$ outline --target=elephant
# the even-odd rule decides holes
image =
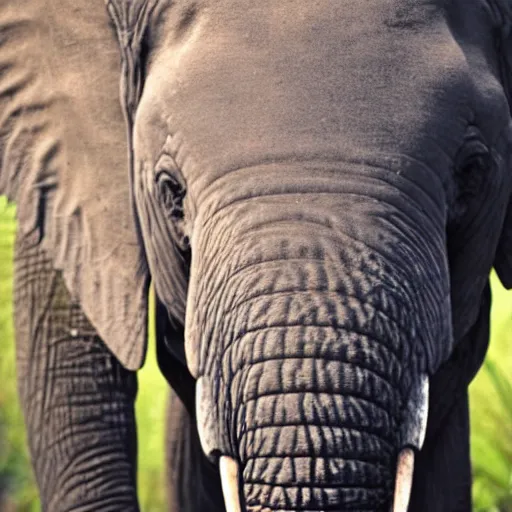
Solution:
[[[170,511],[309,511],[346,510],[455,512],[471,510],[468,386],[482,363],[488,344],[491,297],[489,274],[493,267],[505,287],[512,288],[512,120],[511,116],[512,4],[509,0],[332,0],[301,1],[189,0],[61,0],[58,5],[42,0],[0,1],[0,191],[17,204],[14,302],[19,392],[27,426],[29,447],[44,511],[136,511],[136,372],[145,360],[149,297],[154,288],[158,363],[171,388],[166,442]]]

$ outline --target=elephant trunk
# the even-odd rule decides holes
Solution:
[[[381,203],[361,195],[354,207],[353,196],[330,193],[319,198],[317,194],[243,199],[202,214],[198,221],[202,231],[195,233],[191,274],[186,325],[187,363],[198,380],[197,419],[203,449],[209,456],[227,456],[226,481],[239,480],[235,490],[228,484],[225,493],[249,511],[308,510],[386,510],[391,506],[397,468],[405,475],[396,495],[402,496],[407,487],[409,458],[398,457],[403,447],[419,447],[424,415],[414,412],[419,381],[445,354],[432,351],[432,340],[449,336],[448,295],[443,256],[443,235],[430,230],[434,213],[422,224],[421,214],[408,203],[401,211],[397,197]]]
[[[212,373],[219,375],[207,384],[206,419],[198,418],[206,423],[216,416],[217,438],[225,440],[214,447],[220,452],[233,454],[237,461],[240,480],[240,500],[248,510],[328,510],[338,507],[379,510],[389,506],[393,491],[398,453],[403,444],[400,434],[407,397],[403,385],[412,379],[404,364],[411,329],[405,312],[389,296],[387,312],[374,305],[330,290],[298,290],[261,294],[251,286],[257,296],[236,301],[223,316],[225,320],[218,335],[229,342],[224,348],[219,367],[201,378],[201,385]],[[247,277],[242,270],[232,279],[244,281]],[[231,282],[230,288],[246,289],[246,285]],[[289,261],[283,265],[294,267]]]
[[[370,336],[331,326],[282,326],[248,333],[241,338],[237,347],[243,354],[229,354],[231,383],[232,437],[240,461],[244,500],[248,510],[291,510],[329,509],[334,506],[355,504],[359,507],[375,510],[388,501],[393,488],[398,440],[396,434],[400,421],[399,413],[400,397],[399,388],[400,364],[396,355]]]
[[[396,420],[384,407],[391,405],[384,400],[371,400],[374,384],[378,385],[371,370],[356,370],[355,374],[342,363],[323,357],[317,364],[301,365],[298,359],[282,358],[277,365],[271,360],[263,363],[257,380],[265,386],[264,374],[268,380],[283,379],[283,384],[273,384],[278,391],[245,393],[249,398],[240,404],[236,420],[240,460],[245,461],[243,466],[232,457],[221,456],[220,468],[224,494],[228,512],[240,512],[244,510],[310,510],[313,505],[324,511],[339,506],[376,510],[389,510],[390,486],[394,482],[393,512],[407,512],[414,468],[414,448],[421,449],[425,435],[428,406],[428,381],[426,377],[410,395],[407,413],[399,441],[401,449],[396,457]],[[302,385],[298,391],[285,391],[301,372],[316,376],[321,372],[328,377],[305,391]],[[342,393],[335,392],[341,375],[356,382],[367,378],[370,383],[366,392],[352,391],[348,385]],[[325,384],[331,379],[330,390]],[[358,363],[347,365],[359,368]],[[391,473],[396,464],[396,473]]]

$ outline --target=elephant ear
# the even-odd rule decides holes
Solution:
[[[497,0],[489,4],[495,19],[500,28],[498,32],[500,36],[497,41],[501,62],[501,76],[504,89],[507,96],[511,114],[510,125],[512,125],[512,2],[503,0]],[[511,193],[508,204],[494,262],[494,267],[504,287],[508,289],[512,289],[512,193]],[[509,179],[512,184],[512,154],[508,156],[508,171],[510,175]],[[509,150],[512,151],[512,141],[509,141]]]
[[[131,20],[123,14],[123,5],[116,11],[123,23],[116,27],[103,0],[61,0],[55,3],[44,0],[1,0],[0,5],[0,192],[17,203],[18,232],[24,243],[42,245],[52,257],[55,267],[61,270],[71,294],[80,304],[99,334],[124,366],[130,369],[138,369],[144,360],[147,332],[147,301],[149,277],[132,206],[130,183],[129,116],[120,103],[120,76],[124,73],[123,90],[135,90],[127,86],[126,53],[120,58],[118,36],[128,41],[129,27],[122,24]],[[126,108],[127,101],[131,93],[122,96]]]
[[[494,267],[504,287],[508,289],[512,289],[512,201],[510,201],[504,223],[495,258]]]

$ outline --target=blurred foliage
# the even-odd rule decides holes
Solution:
[[[474,511],[479,512],[512,512],[512,292],[504,291],[493,274],[492,278],[493,290],[492,332],[490,349],[485,364],[470,388],[471,411]],[[14,237],[14,211],[0,196],[0,374],[2,381],[0,388],[0,512],[35,512],[39,510],[37,495],[26,451],[25,433],[16,394],[11,296],[12,290],[12,244]],[[157,368],[154,346],[154,326],[150,325],[150,347],[146,363],[139,375],[139,392],[136,406],[139,444],[138,481],[141,509],[145,512],[161,512],[165,510],[164,459],[164,408],[167,392],[166,385]]]
[[[165,512],[165,476],[163,467],[164,459],[164,448],[165,404],[167,397],[167,384],[160,372],[156,360],[156,353],[154,339],[154,317],[150,322],[150,344],[146,362],[142,370],[138,373],[139,379],[139,389],[136,407],[139,449],[138,472],[138,492],[142,512]]]
[[[14,224],[13,220],[14,211],[13,207],[7,207],[5,199],[0,196],[0,373],[2,385],[0,387],[0,512],[7,512],[14,511],[27,512],[38,511],[37,495],[29,465],[26,448],[24,427],[17,399],[14,362],[15,358],[12,321],[12,247],[14,239]]]
[[[492,277],[493,293],[493,301],[490,350],[482,368],[470,387],[471,409],[471,452],[473,464],[473,486],[474,510],[480,512],[512,512],[512,292],[503,290],[497,278],[493,273]]]

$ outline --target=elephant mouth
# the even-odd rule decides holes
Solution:
[[[394,494],[391,512],[407,512],[411,495],[414,467],[415,451],[422,448],[426,432],[428,413],[429,382],[427,377],[423,376],[411,394],[407,407],[408,417],[403,427],[402,448],[399,452],[397,459]],[[243,512],[247,510],[243,502],[243,497],[240,464],[231,456],[220,456],[219,467],[224,498],[227,512]]]

